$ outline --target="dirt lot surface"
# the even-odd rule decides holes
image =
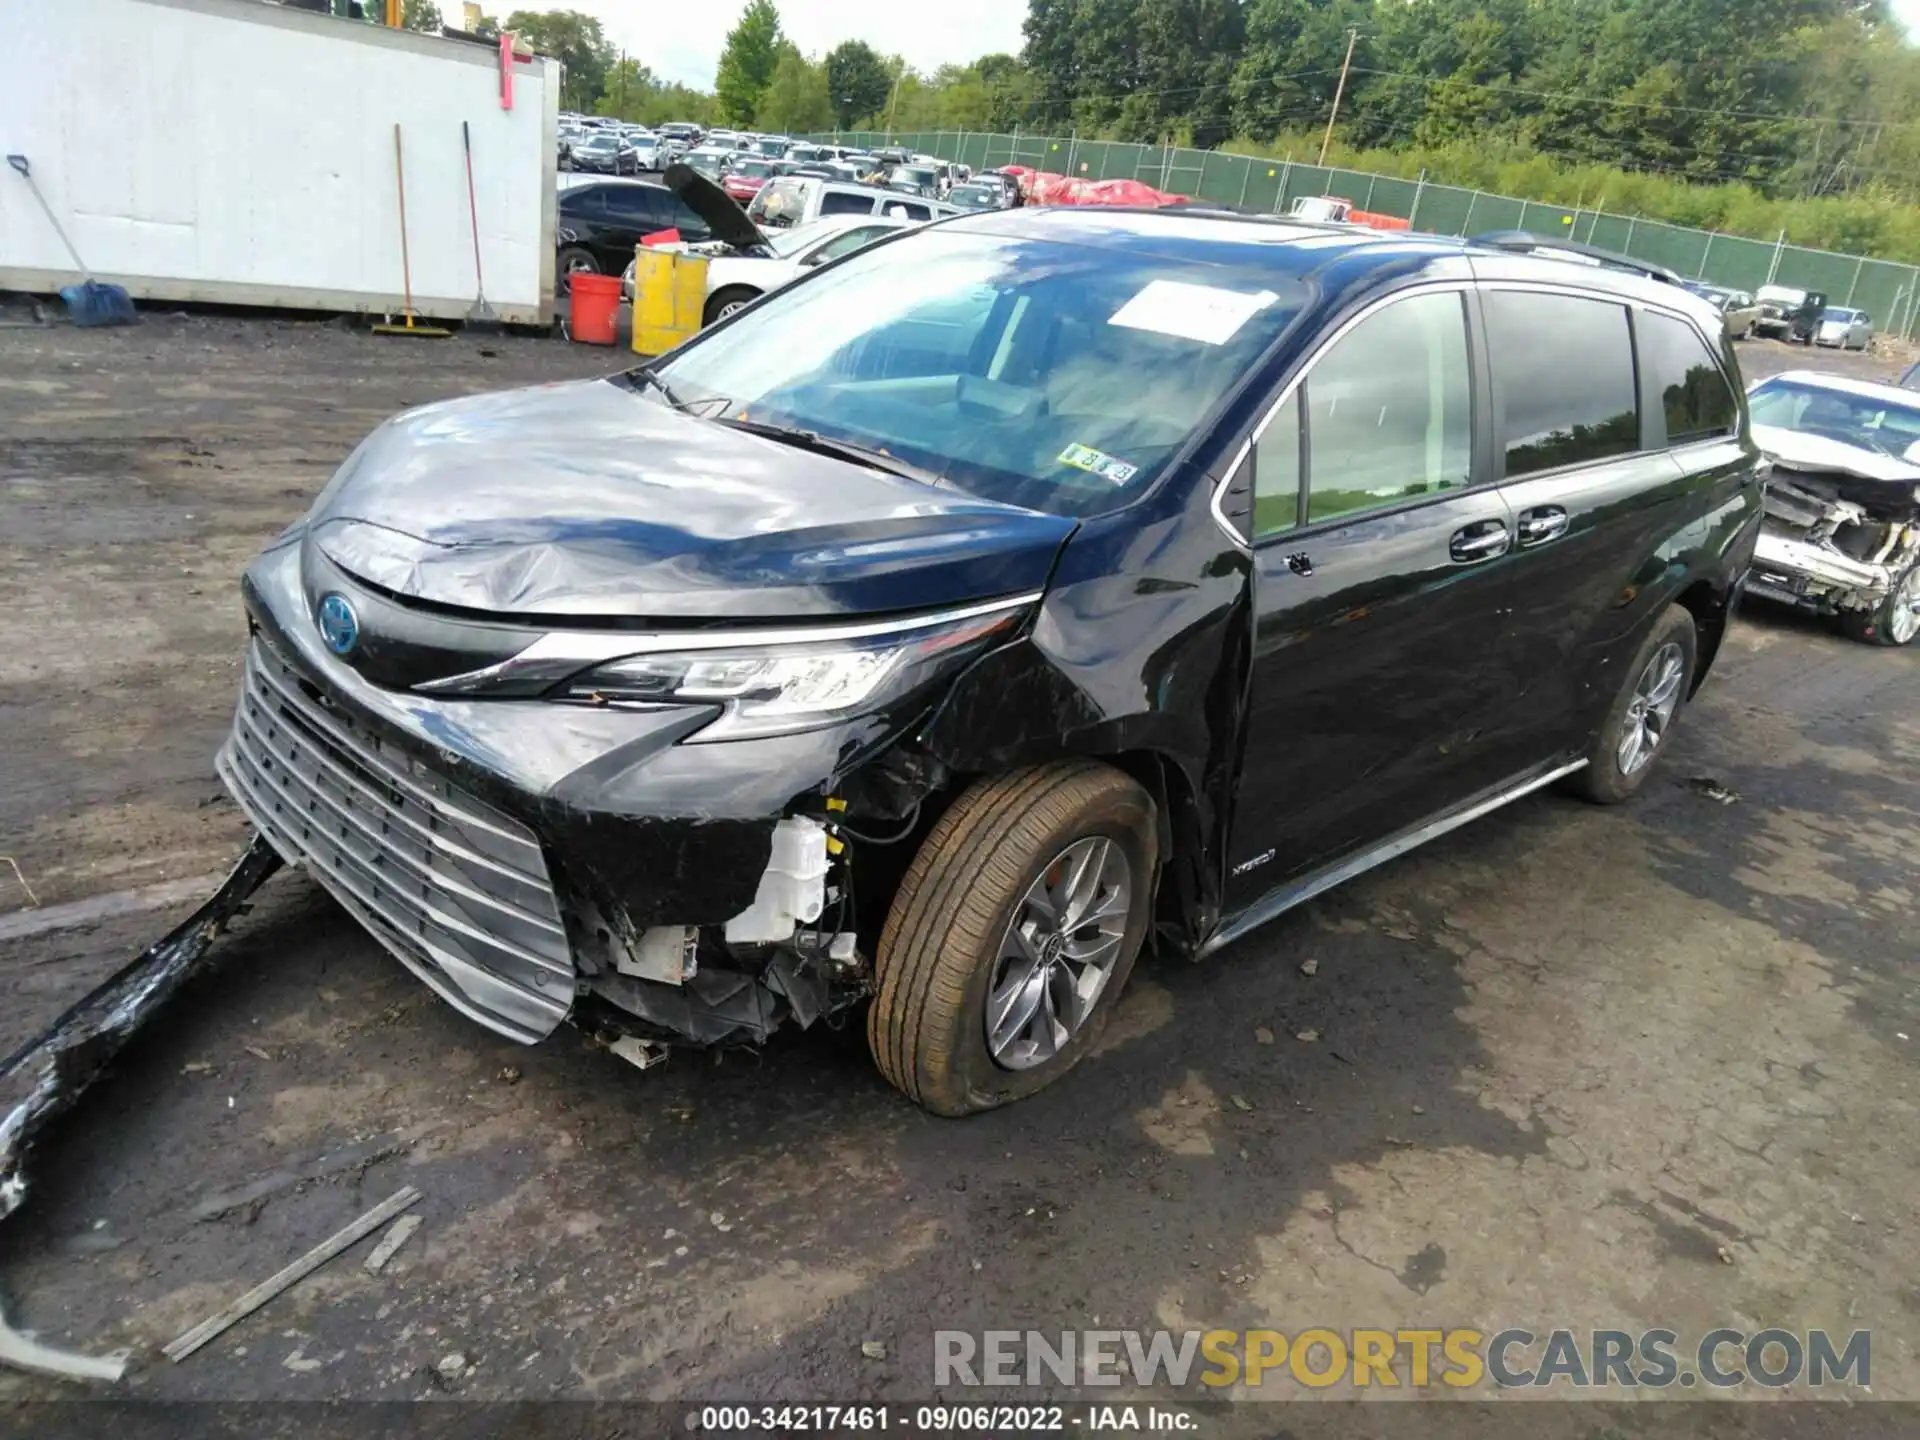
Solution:
[[[39,1155],[29,1207],[7,1224],[0,1273],[15,1319],[60,1344],[141,1352],[122,1394],[222,1398],[927,1398],[934,1327],[1615,1328],[1872,1330],[1872,1397],[1920,1401],[1920,1112],[1915,853],[1920,853],[1920,653],[1869,650],[1793,617],[1745,616],[1646,795],[1614,811],[1539,795],[1343,887],[1199,967],[1143,966],[1098,1057],[1034,1101],[962,1124],[929,1119],[884,1087],[853,1038],[792,1033],[765,1052],[639,1073],[569,1036],[523,1050],[464,1021],[407,975],[302,875],[274,879],[208,976],[167,1012]],[[392,410],[440,396],[612,370],[620,356],[535,339],[404,341],[274,321],[157,317],[136,331],[0,333],[0,856],[0,936],[39,907],[173,884],[171,905],[0,942],[0,1039],[10,1048],[109,966],[164,930],[238,850],[244,831],[210,764],[231,715],[243,629],[234,583],[248,556],[296,515],[358,438]],[[152,1351],[404,1184],[424,1190],[422,1231],[377,1278],[354,1251],[178,1367]],[[1806,351],[1743,345],[1750,375],[1809,361]],[[68,1394],[52,1383],[0,1374],[0,1399]],[[1882,375],[1890,362],[1820,353],[1811,363]],[[1287,1380],[1253,1398],[1309,1394]]]

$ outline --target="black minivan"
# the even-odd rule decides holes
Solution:
[[[872,1054],[888,1080],[931,1111],[954,1116],[1020,1098],[1060,1076],[1092,1047],[1139,953],[1197,958],[1342,880],[1555,780],[1607,803],[1638,790],[1719,648],[1757,535],[1763,473],[1720,317],[1696,296],[1649,278],[1443,239],[1207,213],[1035,208],[969,215],[874,244],[772,293],[653,364],[616,377],[433,403],[371,434],[243,581],[252,633],[236,724],[218,765],[251,820],[452,1006],[528,1043],[568,1020],[642,1066],[678,1047],[759,1043],[784,1021],[833,1020],[865,1002]]]

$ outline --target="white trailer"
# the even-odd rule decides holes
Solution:
[[[512,109],[502,108],[498,49],[248,0],[55,0],[8,7],[0,53],[0,153],[26,155],[42,192],[95,277],[125,286],[136,299],[378,313],[398,312],[403,290],[393,127],[402,128],[414,306],[423,316],[458,319],[472,306],[477,290],[460,122],[470,125],[481,256],[487,299],[504,320],[543,325],[554,315],[555,163],[560,64],[540,57],[512,64]],[[0,289],[46,293],[75,279],[71,260],[19,175],[0,168]]]

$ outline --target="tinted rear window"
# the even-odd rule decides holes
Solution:
[[[1662,398],[1669,444],[1678,444],[1732,433],[1737,425],[1737,403],[1723,373],[1713,355],[1694,329],[1678,319],[1646,311],[1638,321],[1639,359]]]
[[[869,214],[873,212],[873,200],[869,196],[830,191],[823,195],[820,210],[821,215],[850,214]]]
[[[1506,474],[1516,476],[1631,453],[1639,448],[1636,374],[1626,308],[1616,303],[1564,295],[1492,290],[1484,298],[1497,392],[1498,437],[1506,457]]]

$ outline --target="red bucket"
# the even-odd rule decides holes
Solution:
[[[576,274],[570,277],[571,301],[571,335],[576,342],[611,346],[616,343],[616,317],[622,290],[622,277],[594,274]]]

